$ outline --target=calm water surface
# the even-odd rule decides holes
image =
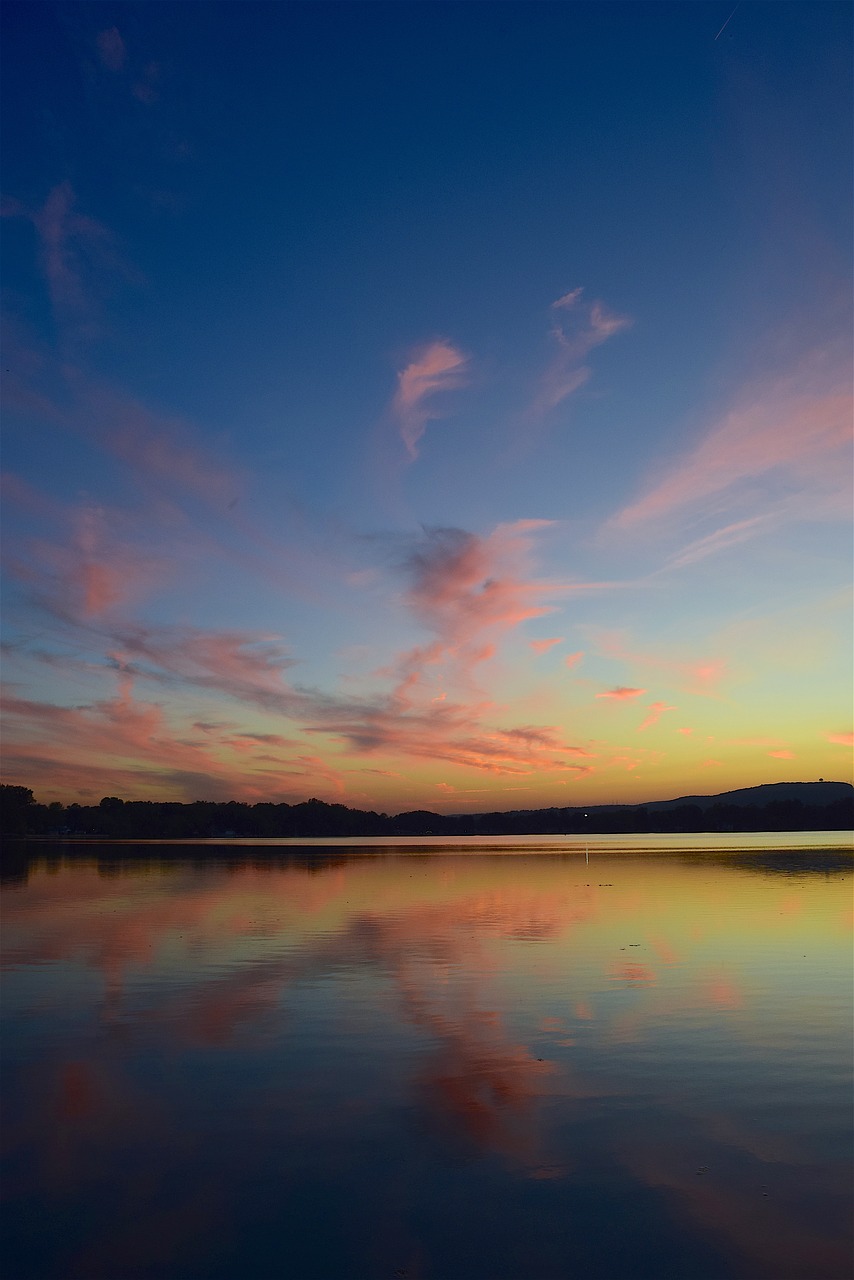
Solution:
[[[4,1280],[196,1280],[788,1280],[849,1280],[851,1269],[852,864],[850,838],[833,833],[807,836],[654,837],[634,846],[624,837],[566,840],[337,842],[30,846],[26,855],[7,851],[3,900]]]

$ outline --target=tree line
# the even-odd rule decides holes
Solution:
[[[314,799],[295,804],[279,803],[126,801],[116,797],[104,797],[97,805],[38,803],[29,787],[3,785],[0,789],[0,834],[21,837],[99,837],[108,839],[311,838],[323,837],[557,835],[674,833],[748,831],[842,830],[854,825],[850,796],[821,806],[796,799],[749,805],[718,802],[704,808],[693,803],[664,808],[625,805],[606,808],[555,807],[536,810],[444,815],[421,809],[395,815],[355,809]]]

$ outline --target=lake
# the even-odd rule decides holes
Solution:
[[[497,839],[75,844],[6,846],[3,894],[3,1276],[11,1280],[636,1280],[848,1280],[851,1274],[852,864],[850,835],[836,832],[759,835]]]

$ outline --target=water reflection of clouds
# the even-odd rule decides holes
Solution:
[[[810,1152],[736,1113],[716,1114],[690,1093],[668,1093],[675,1073],[663,1059],[652,1127],[636,1124],[630,1106],[634,1046],[644,1041],[652,1052],[663,1026],[690,1037],[701,1020],[700,1057],[728,1018],[736,1019],[739,1044],[772,1060],[782,1039],[756,1004],[750,974],[759,938],[785,956],[786,939],[815,936],[838,916],[838,889],[824,880],[796,890],[791,879],[757,885],[755,896],[741,894],[730,867],[612,867],[601,873],[606,889],[560,861],[521,864],[412,864],[402,859],[335,866],[317,875],[298,868],[222,870],[140,879],[135,894],[121,881],[73,871],[37,878],[6,901],[6,947],[14,965],[84,961],[105,977],[104,1021],[122,1021],[125,1055],[142,1042],[171,1052],[263,1054],[273,1038],[287,1063],[289,1023],[302,1015],[290,996],[324,980],[323,1015],[339,1020],[330,1034],[353,1046],[365,1034],[339,980],[368,976],[395,996],[390,1019],[416,1036],[349,1094],[346,1068],[333,1063],[324,1070],[341,1075],[343,1093],[323,1110],[317,1084],[290,1067],[273,1104],[308,1147],[345,1143],[357,1116],[382,1114],[385,1088],[405,1092],[429,1141],[533,1179],[569,1178],[591,1155],[576,1143],[574,1124],[619,1093],[623,1129],[612,1138],[612,1159],[637,1182],[653,1188],[741,1257],[796,1261],[779,1275],[802,1275],[809,1255],[831,1275],[838,1253],[833,1229],[822,1239],[810,1228],[793,1186],[814,1168]],[[74,1054],[59,1064],[52,1083],[42,1071],[45,1116],[26,1116],[12,1142],[40,1147],[43,1162],[38,1181],[58,1195],[95,1177],[111,1150],[145,1148],[144,1171],[127,1181],[131,1198],[154,1176],[152,1151],[170,1148],[174,1120],[152,1087],[130,1082],[120,1056]],[[770,1206],[756,1187],[773,1176],[785,1197]],[[823,1174],[834,1220],[839,1175]],[[180,1213],[210,1221],[194,1193]],[[122,1250],[91,1255],[94,1274]],[[129,1208],[118,1236],[132,1240]]]
[[[655,1127],[635,1125],[617,1141],[614,1153],[621,1165],[640,1181],[664,1195],[674,1212],[687,1217],[726,1247],[733,1275],[761,1275],[783,1280],[843,1280],[850,1268],[850,1178],[840,1178],[840,1169],[812,1163],[797,1144],[758,1133],[744,1117],[688,1114],[675,1108],[669,1114],[658,1112]],[[822,1203],[822,1212],[816,1217],[813,1203]],[[804,1179],[809,1179],[809,1196],[804,1196]]]

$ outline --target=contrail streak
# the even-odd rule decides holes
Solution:
[[[726,20],[715,37],[715,42],[719,38],[740,5],[741,0],[739,2],[735,7]]]

